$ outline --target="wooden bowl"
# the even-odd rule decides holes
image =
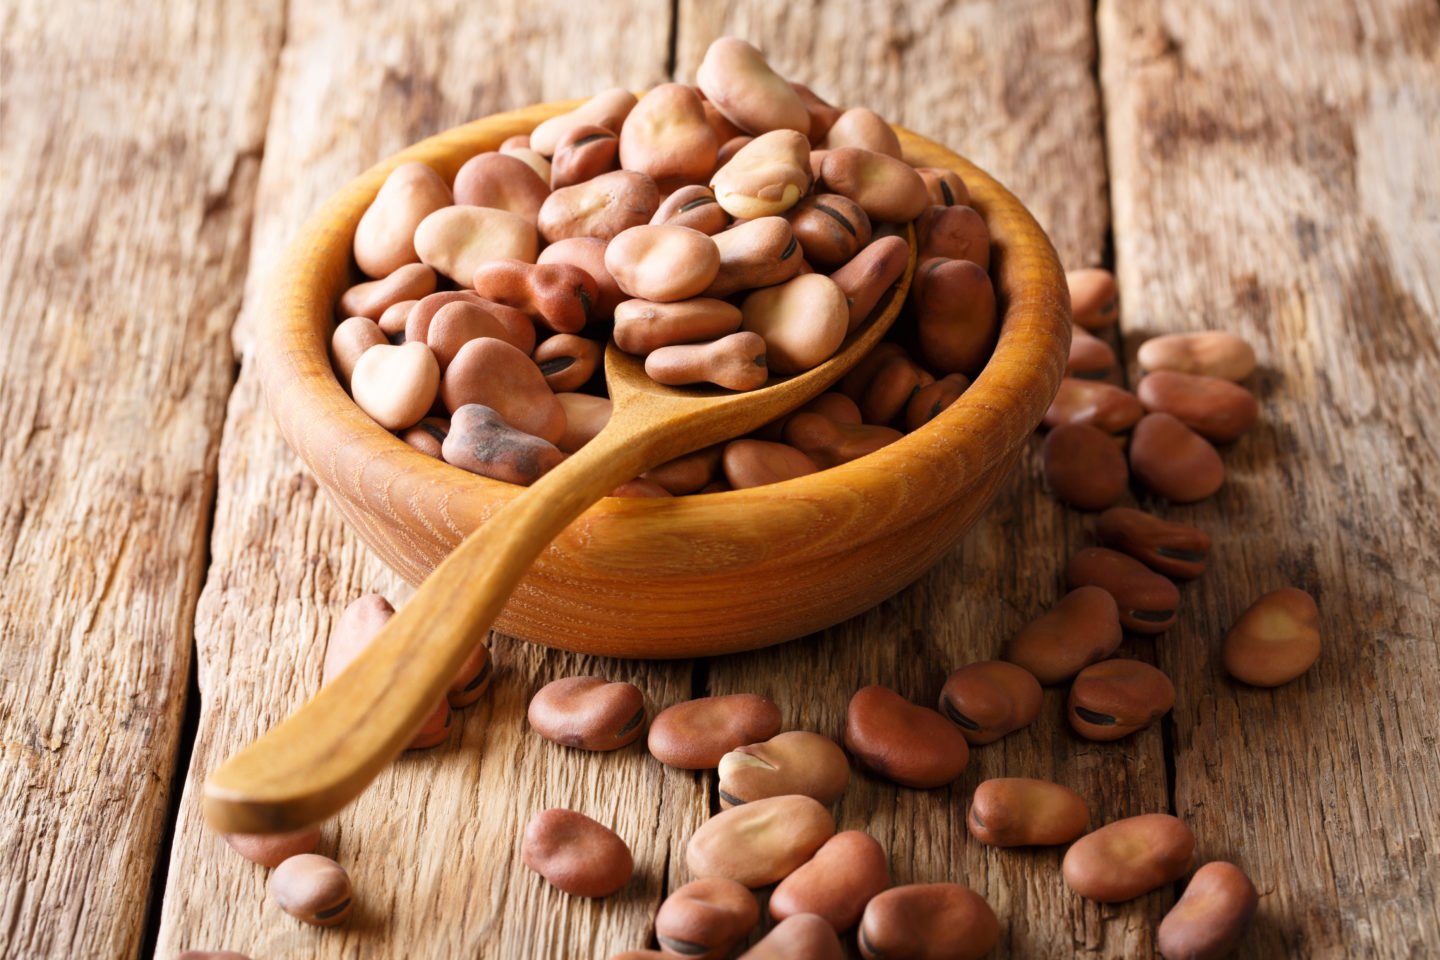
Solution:
[[[852,617],[910,584],[957,543],[993,497],[1049,406],[1064,371],[1070,335],[1068,292],[1060,263],[1045,233],[1015,197],[978,167],[930,140],[897,128],[908,161],[958,171],[992,232],[992,277],[1004,320],[994,356],[962,398],[921,429],[862,459],[785,483],[739,491],[674,498],[606,498],[573,523],[542,555],[510,601],[496,628],[531,641],[575,651],[626,657],[683,657],[740,651],[796,638]],[[464,160],[577,105],[578,101],[538,105],[481,119],[422,141],[373,167],[343,188],[304,224],[276,275],[258,350],[266,393],[283,434],[369,546],[410,583],[420,582],[461,539],[519,493],[522,488],[475,475],[421,454],[372,421],[347,396],[332,371],[327,348],[337,296],[356,277],[350,256],[355,225],[390,171],[401,162],[425,161],[450,181]]]

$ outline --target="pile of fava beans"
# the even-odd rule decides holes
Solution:
[[[803,416],[627,485],[629,495],[670,495],[772,482],[858,456],[923,423],[959,395],[994,343],[985,229],[954,174],[905,168],[886,125],[867,110],[838,111],[775,76],[751,46],[728,38],[711,47],[694,88],[671,83],[638,100],[614,90],[461,169],[453,188],[425,169],[395,171],[356,236],[357,262],[380,280],[348,290],[334,344],[337,369],[365,411],[421,449],[467,469],[521,483],[517,457],[481,458],[476,449],[551,449],[550,466],[599,431],[609,403],[594,390],[602,333],[646,359],[657,380],[755,387],[763,355],[771,372],[794,372],[825,359],[901,272],[906,251],[894,228],[913,219],[922,245],[906,334],[881,344],[853,375],[807,410],[826,425],[803,430]],[[670,703],[651,717],[643,690],[599,676],[568,676],[541,687],[528,704],[530,731],[563,749],[606,754],[643,742],[654,761],[681,770],[716,770],[720,809],[689,837],[685,860],[693,880],[670,892],[634,949],[610,959],[733,957],[752,937],[764,905],[775,925],[741,955],[749,960],[840,958],[845,936],[870,960],[981,958],[1000,940],[1001,920],[977,892],[948,875],[892,887],[888,852],[858,824],[837,824],[833,811],[857,769],[910,790],[939,789],[959,779],[972,751],[1042,721],[1042,686],[1069,683],[1064,720],[1086,742],[1123,741],[1171,711],[1176,687],[1160,669],[1119,652],[1126,633],[1158,635],[1178,620],[1181,582],[1202,577],[1211,539],[1199,529],[1117,504],[1133,483],[1164,501],[1188,503],[1213,495],[1225,478],[1219,451],[1255,422],[1259,406],[1242,384],[1256,367],[1252,347],[1226,332],[1157,336],[1138,350],[1146,374],[1133,394],[1120,387],[1115,351],[1103,337],[1119,316],[1114,278],[1092,268],[1068,275],[1076,325],[1066,378],[1047,416],[1042,465],[1049,490],[1064,503],[1098,514],[1098,546],[1079,551],[1063,570],[1068,593],[999,645],[998,658],[958,666],[931,707],[874,684],[849,699],[842,739],[791,728],[773,701],[753,692]],[[1249,924],[1259,898],[1245,872],[1230,862],[1193,863],[1195,836],[1181,819],[1160,811],[1112,820],[1072,787],[1014,772],[976,785],[965,818],[971,841],[1003,849],[1068,845],[1058,878],[1078,898],[1122,903],[1190,878],[1155,935],[1166,960],[1203,960],[1228,955]],[[636,867],[627,839],[580,810],[547,809],[532,817],[521,838],[520,859],[545,881],[573,897],[606,898],[628,885]],[[1320,655],[1318,609],[1308,593],[1288,587],[1257,598],[1219,645],[1225,671],[1246,685],[1274,687],[1300,677]],[[269,868],[273,901],[303,923],[334,926],[351,914],[353,891],[344,868],[316,852],[320,830],[225,839],[241,856]],[[381,595],[355,599],[336,622],[323,663],[327,683],[377,635],[394,610]],[[493,676],[488,648],[479,647],[409,745],[419,750],[445,741],[457,710],[483,697]],[[877,208],[859,184],[888,180],[841,174],[852,158],[912,175],[910,206]],[[821,316],[830,332],[823,342],[793,331],[794,318]],[[778,132],[792,147],[747,158],[746,150]],[[243,959],[238,953],[191,951],[181,957]],[[474,289],[434,292],[442,277]]]
[[[999,331],[987,226],[955,172],[906,164],[896,134],[879,115],[863,107],[841,110],[776,74],[750,44],[728,37],[711,44],[695,85],[664,83],[640,97],[616,88],[464,162],[451,184],[422,162],[393,169],[357,226],[353,258],[366,279],[341,294],[331,344],[336,375],[368,416],[422,452],[495,480],[528,485],[592,439],[611,416],[602,362],[606,342],[643,359],[647,375],[665,385],[707,384],[742,392],[811,369],[833,355],[907,269],[913,223],[920,259],[902,317],[886,341],[828,394],[748,436],[687,455],[622,484],[613,495],[666,497],[751,487],[806,475],[865,455],[922,426],[959,397],[991,355]]]

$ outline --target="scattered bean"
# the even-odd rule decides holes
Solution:
[[[971,888],[951,883],[929,883],[896,887],[878,894],[866,906],[858,934],[859,949],[866,960],[976,960],[990,951],[998,941],[1000,933],[999,921],[988,903]]]
[[[386,335],[374,320],[366,317],[350,317],[336,327],[331,340],[332,356],[342,384],[349,384],[355,365],[363,353],[371,347],[389,343]]]
[[[873,220],[902,223],[914,220],[929,204],[929,194],[925,182],[915,170],[903,161],[881,153],[854,147],[844,147],[827,151],[821,166],[821,179],[829,191],[846,196],[858,203]]]
[[[1110,434],[1083,422],[1058,425],[1048,434],[1043,446],[1043,467],[1047,483],[1056,498],[1079,509],[1095,511],[1107,508],[1123,497],[1128,487],[1129,473],[1125,456]]]
[[[1197,870],[1188,883],[1182,896],[1166,915],[1158,929],[1157,945],[1164,960],[1217,960],[1230,954],[1246,930],[1258,906],[1258,893],[1249,878],[1235,864],[1216,860],[1206,864]]]
[[[390,307],[398,303],[423,297],[434,291],[436,280],[435,272],[424,264],[413,263],[402,266],[383,278],[360,283],[346,290],[339,300],[340,311],[348,316],[361,316],[377,319]]]
[[[721,258],[716,242],[706,235],[687,227],[645,224],[626,229],[611,240],[605,254],[606,267],[624,292],[636,298],[657,302],[674,302],[698,296],[714,281],[720,268]]]
[[[843,751],[834,741],[822,735],[805,731],[787,731],[764,741],[740,746],[723,755],[718,763],[720,801],[722,809],[773,796],[796,795],[809,796],[826,805],[833,804],[844,791],[849,781],[849,763]]]
[[[1123,639],[1116,599],[1101,586],[1080,586],[1069,593],[1050,610],[1021,629],[1007,644],[1004,655],[1005,659],[1026,669],[1044,685],[1064,682],[1086,667],[1112,655]]]
[[[515,156],[497,152],[485,152],[472,157],[457,172],[454,183],[454,204],[501,209],[520,216],[532,225],[536,224],[539,210],[550,190],[550,185],[529,165]]]
[[[865,766],[877,774],[904,786],[929,789],[945,785],[956,779],[969,761],[969,744],[956,726],[935,711],[911,703],[892,690],[876,685],[863,688],[853,696],[848,706],[845,733],[845,747]]]
[[[1061,845],[1073,841],[1085,832],[1089,821],[1088,807],[1081,796],[1070,788],[1043,780],[1023,778],[995,778],[984,781],[976,787],[967,815],[967,825],[971,834],[981,843],[999,847]]]
[[[844,953],[837,933],[824,919],[813,914],[795,914],[777,924],[769,933],[741,956],[740,960],[791,960],[798,957],[807,960],[842,960]]]
[[[797,275],[803,262],[802,251],[789,222],[781,217],[766,216],[743,223],[717,234],[713,238],[720,255],[720,266],[715,278],[704,292],[707,297],[725,297],[738,292],[781,283]]]
[[[321,855],[308,853],[290,857],[273,870],[268,881],[268,890],[271,897],[282,910],[308,924],[319,926],[333,926],[342,922],[350,915],[353,905],[351,881],[346,872],[338,863]]]
[[[612,895],[628,883],[633,872],[633,858],[626,843],[610,829],[583,814],[566,809],[552,808],[536,814],[525,828],[522,846],[522,859],[525,864],[562,892],[581,897],[598,898]]]
[[[539,231],[548,244],[568,238],[589,237],[607,241],[628,228],[648,223],[659,206],[659,192],[654,179],[628,169],[603,174],[586,182],[556,189],[546,198],[538,217]]]
[[[733,694],[696,699],[673,705],[658,713],[651,724],[647,742],[650,753],[666,765],[680,769],[714,769],[725,754],[741,746],[767,740],[778,733],[781,723],[779,709],[769,698],[754,694]]]
[[[1170,371],[1156,371],[1143,376],[1137,388],[1137,396],[1148,411],[1169,413],[1206,439],[1216,443],[1226,443],[1236,439],[1253,425],[1259,414],[1259,406],[1254,396],[1243,387],[1224,379]]]
[[[1226,670],[1235,678],[1253,686],[1274,687],[1289,682],[1306,672],[1320,656],[1319,611],[1313,599],[1306,591],[1295,588],[1284,588],[1263,595],[1249,607],[1228,633],[1223,644],[1223,662]]]
[[[995,345],[999,327],[993,284],[984,269],[972,261],[933,258],[920,263],[915,273],[910,303],[915,320],[921,358],[927,368],[943,374],[962,373],[973,376],[983,367]]]
[[[268,868],[273,868],[293,856],[313,852],[319,844],[320,831],[318,826],[310,826],[297,831],[277,834],[225,834],[224,838],[228,845],[245,859]]]
[[[1167,676],[1155,667],[1137,660],[1113,659],[1099,662],[1087,667],[1076,676],[1069,695],[1067,713],[1071,728],[1089,740],[1108,741],[1120,739],[1146,727],[1173,708],[1175,694],[1174,686]]]
[[[512,427],[552,443],[559,440],[565,430],[565,415],[539,368],[523,353],[504,341],[493,338],[480,338],[465,343],[448,366],[440,386],[440,396],[447,409],[452,411],[452,437],[460,430],[458,412],[465,405],[482,404],[493,409]]]
[[[471,285],[481,297],[522,311],[541,325],[556,333],[575,333],[581,331],[591,318],[593,306],[600,296],[597,282],[584,270],[571,264],[555,263],[541,265],[513,259],[494,259],[480,265],[471,276]]]
[[[1112,595],[1116,602],[1120,622],[1125,628],[1140,633],[1154,634],[1162,632],[1173,625],[1179,601],[1179,592],[1175,584],[1128,555],[1104,548],[1084,548],[1073,556],[1066,567],[1065,576],[1068,589],[1091,585],[1101,587]]]
[[[356,404],[369,416],[388,430],[395,431],[410,427],[424,417],[434,403],[440,379],[439,365],[430,348],[424,343],[408,342],[400,346],[376,345],[366,350],[356,362],[351,374],[351,391]]]
[[[729,955],[734,946],[746,937],[759,921],[760,911],[755,897],[745,885],[723,877],[712,877],[689,882],[675,890],[661,905],[654,922],[655,935],[665,956],[680,956],[702,960],[716,960]]]
[[[451,429],[443,442],[442,455],[446,462],[471,472],[509,483],[528,485],[559,464],[565,455],[550,442],[515,428],[496,410],[480,404],[467,404],[456,409],[452,416]]]
[[[713,192],[705,185],[688,185],[675,190],[660,204],[651,220],[653,225],[666,225],[687,227],[712,236],[724,230],[730,224],[730,217],[718,203]]]
[[[1129,460],[1132,473],[1144,485],[1156,494],[1179,503],[1197,502],[1213,495],[1223,484],[1225,472],[1220,456],[1212,445],[1173,416],[1165,413],[1151,413],[1142,418],[1134,429],[1129,446]]]
[[[646,355],[662,347],[709,340],[736,332],[743,320],[739,308],[717,298],[694,298],[680,302],[660,303],[637,299],[624,301],[615,309],[613,336],[617,346],[628,353]]]
[[[804,274],[776,286],[755,290],[747,296],[742,305],[742,329],[759,334],[765,341],[768,367],[772,372],[782,375],[798,374],[811,369],[828,359],[838,350],[845,337],[848,321],[848,306],[843,292],[829,277],[819,274]]]
[[[723,36],[711,43],[696,73],[696,82],[702,92],[726,118],[744,131],[755,134],[784,130],[809,133],[810,120],[806,105],[797,91],[769,67],[760,51],[744,40]]]
[[[574,127],[588,125],[597,125],[619,134],[625,119],[637,103],[637,98],[629,91],[623,88],[610,88],[594,96],[573,111],[543,121],[530,133],[529,146],[547,158],[553,155],[561,139]]]
[[[1106,270],[1095,267],[1067,272],[1066,278],[1071,300],[1073,321],[1077,325],[1091,331],[1109,328],[1118,320],[1119,312],[1118,292],[1113,274]]]
[[[1105,511],[1099,517],[1096,528],[1099,537],[1106,546],[1128,554],[1143,562],[1152,569],[1173,578],[1192,579],[1203,574],[1211,546],[1211,538],[1201,530],[1183,523],[1165,520],[1138,510],[1116,507]]]
[[[699,878],[721,877],[733,880],[752,889],[781,881],[809,859],[834,834],[834,820],[829,811],[813,798],[795,795],[760,799],[722,812],[710,818],[695,831],[687,845],[686,860],[690,871]]]
[[[1137,358],[1142,368],[1148,371],[1166,370],[1181,373],[1215,377],[1238,382],[1248,377],[1256,368],[1256,357],[1253,349],[1247,341],[1232,333],[1216,331],[1169,334],[1149,339],[1140,346]]]
[[[353,248],[357,264],[366,275],[376,278],[389,276],[402,266],[420,261],[413,240],[416,227],[430,214],[453,203],[452,192],[442,177],[426,164],[412,162],[398,165],[387,177],[375,198],[360,219],[356,229]]]
[[[765,340],[758,334],[744,330],[705,344],[681,344],[661,347],[648,354],[645,364],[645,372],[657,382],[665,385],[678,386],[708,382],[732,390],[752,390],[764,385],[769,376]]]
[[[951,673],[943,686],[939,700],[940,712],[958,726],[963,736],[971,746],[988,744],[1028,725],[1038,716],[1043,698],[1041,686],[1034,676],[1023,668],[1007,662],[994,660],[973,663]]]
[[[833,835],[816,852],[811,860],[794,871],[776,887],[769,898],[769,912],[774,919],[781,920],[807,914],[818,915],[836,932],[848,931],[858,924],[868,902],[891,884],[886,852],[874,838],[862,831],[847,831]]]
[[[630,683],[606,681],[601,677],[581,676],[555,680],[542,687],[530,701],[527,714],[530,725],[543,737],[561,745],[592,751],[611,751],[625,746],[639,738],[644,725],[644,699],[639,689]]]
[[[904,272],[910,257],[909,245],[902,237],[888,236],[872,241],[844,266],[830,276],[846,295],[849,308],[847,333],[853,332],[870,314],[884,293],[891,288]]]
[[[1052,429],[1067,424],[1089,424],[1114,435],[1130,429],[1144,416],[1145,411],[1139,400],[1130,392],[1106,383],[1067,377],[1062,380],[1054,400],[1044,416],[1044,423]]]
[[[1088,899],[1108,903],[1130,900],[1178,880],[1188,870],[1194,847],[1194,835],[1182,821],[1167,814],[1147,814],[1115,821],[1077,840],[1066,853],[1062,867],[1065,883],[1077,894]]]
[[[1104,379],[1114,372],[1117,364],[1115,353],[1109,344],[1077,326],[1072,328],[1072,339],[1066,369],[1066,376],[1084,379]]]

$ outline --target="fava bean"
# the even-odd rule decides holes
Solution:
[[[1205,499],[1218,491],[1224,482],[1225,468],[1218,453],[1212,445],[1173,416],[1165,413],[1151,413],[1142,418],[1135,426],[1129,446],[1129,460],[1132,473],[1143,485],[1155,493],[1175,502],[1188,503]]]
[[[447,409],[452,410],[452,437],[458,428],[458,411],[462,406],[482,404],[494,410],[512,427],[552,443],[558,441],[565,431],[565,415],[539,368],[529,357],[509,344],[494,338],[480,338],[465,343],[448,366],[440,386],[440,396]]]
[[[680,302],[660,303],[638,299],[624,301],[615,309],[613,335],[616,345],[628,353],[646,355],[662,347],[715,339],[739,330],[742,319],[740,309],[720,299],[694,298]]]
[[[866,960],[976,960],[989,952],[999,940],[1000,923],[986,901],[969,887],[950,883],[930,883],[896,887],[878,894],[866,906],[858,934],[859,949]]]
[[[550,185],[530,166],[515,156],[497,152],[485,152],[472,157],[457,172],[454,184],[454,204],[501,209],[521,217],[532,225],[536,224],[539,210],[550,191]]]
[[[614,407],[608,397],[600,397],[577,393],[556,393],[556,400],[561,403],[566,415],[566,430],[556,445],[566,453],[573,453],[596,436],[608,422]]]
[[[1108,343],[1085,331],[1083,327],[1073,326],[1072,331],[1072,339],[1066,367],[1066,376],[1084,379],[1104,379],[1114,372],[1117,361],[1113,350]]]
[[[1170,371],[1156,371],[1143,376],[1136,390],[1137,396],[1148,411],[1169,413],[1206,439],[1216,443],[1223,443],[1235,440],[1252,426],[1258,417],[1259,407],[1255,397],[1243,387],[1224,379]]]
[[[483,643],[476,647],[460,668],[447,693],[447,699],[452,709],[461,709],[474,703],[489,689],[493,675],[493,668],[488,647]]]
[[[961,177],[954,171],[946,168],[918,167],[916,171],[926,183],[932,206],[970,205],[970,198],[968,188]]]
[[[776,286],[755,290],[747,296],[742,305],[742,329],[759,334],[765,341],[768,368],[778,375],[798,374],[811,369],[833,356],[844,340],[848,323],[848,306],[843,292],[829,277],[819,274],[804,274]]]
[[[407,300],[394,303],[384,311],[376,322],[384,334],[397,346],[408,338],[404,335],[411,309],[421,301]]]
[[[310,826],[297,831],[277,834],[225,834],[224,838],[227,844],[245,859],[268,868],[273,868],[293,856],[313,852],[319,844],[320,831],[318,826]]]
[[[550,183],[551,166],[547,158],[543,156],[533,149],[502,144],[498,152],[519,159],[532,169],[548,187]]]
[[[387,430],[396,431],[410,427],[424,417],[434,403],[440,379],[439,365],[430,348],[424,343],[408,342],[400,346],[376,345],[366,350],[355,363],[351,376],[351,391],[356,404],[368,415]]]
[[[585,181],[617,168],[619,141],[617,134],[597,125],[582,125],[571,129],[558,144],[552,161],[551,188],[561,188]]]
[[[1066,272],[1066,277],[1071,300],[1073,322],[1077,325],[1091,331],[1104,329],[1114,325],[1119,315],[1118,291],[1113,274],[1097,267]]]
[[[963,736],[971,746],[988,744],[1028,725],[1038,716],[1044,695],[1037,679],[1025,669],[1010,663],[992,660],[973,663],[951,673],[942,688],[939,700],[940,712],[958,726]]]
[[[498,337],[527,355],[535,346],[535,325],[528,316],[519,310],[481,297],[472,290],[438,292],[425,297],[410,310],[405,322],[405,340],[428,343],[430,338],[430,327],[435,317],[444,307],[457,302],[464,302],[479,306],[504,330],[503,335]],[[454,345],[457,350],[465,341]],[[446,343],[452,343],[452,338],[446,337]],[[453,361],[453,354],[448,359]]]
[[[772,70],[759,50],[742,39],[722,36],[711,43],[696,73],[696,83],[707,99],[731,122],[748,133],[757,134],[785,130],[807,134],[810,129],[810,115],[798,91]]]
[[[496,258],[481,264],[471,276],[471,285],[482,298],[521,310],[541,325],[558,333],[576,333],[583,329],[591,317],[592,307],[599,295],[598,286],[591,276],[579,267],[561,263],[541,265],[514,259]]]
[[[705,344],[683,344],[660,347],[647,355],[644,370],[656,383],[677,386],[708,382],[732,390],[752,390],[764,385],[769,376],[765,341],[758,333],[742,331]]]
[[[373,319],[358,316],[348,318],[336,327],[331,339],[331,352],[341,383],[348,386],[355,366],[362,354],[371,347],[389,343],[386,335]]]
[[[962,733],[939,713],[911,703],[892,690],[876,685],[863,688],[853,696],[848,706],[844,745],[865,766],[877,774],[904,786],[925,789],[940,787],[956,779],[969,761],[969,746]]]
[[[785,442],[803,452],[824,469],[857,459],[900,439],[903,434],[892,428],[873,425],[858,425],[838,422],[820,413],[802,413],[794,416],[786,424],[783,436]]]
[[[547,339],[537,347],[532,357],[551,389],[557,392],[576,390],[589,381],[599,367],[602,357],[602,346],[595,341],[568,334],[558,334]]]
[[[644,174],[626,169],[603,174],[588,181],[555,190],[545,200],[538,217],[539,231],[548,244],[569,238],[588,237],[608,241],[627,228],[648,223],[659,206],[659,191],[654,180]]]
[[[1087,424],[1113,434],[1129,430],[1144,416],[1145,411],[1139,400],[1130,392],[1106,383],[1067,377],[1061,381],[1058,392],[1044,416],[1044,424],[1052,429],[1067,424]]]
[[[1090,585],[1074,588],[1046,613],[1026,625],[1007,644],[1004,655],[1005,659],[1026,669],[1044,685],[1064,682],[1086,667],[1112,655],[1122,641],[1122,630],[1115,597],[1103,587]]]
[[[934,381],[932,376],[907,356],[898,356],[892,358],[879,368],[860,399],[860,406],[864,422],[874,424],[888,424],[896,420],[905,409],[916,392]]]
[[[439,459],[442,455],[442,446],[449,429],[449,421],[442,418],[427,417],[414,426],[407,429],[400,434],[400,439],[426,455]]]
[[[353,905],[352,887],[347,873],[337,862],[317,854],[307,853],[291,857],[274,869],[268,881],[268,890],[271,897],[282,910],[305,923],[317,926],[335,926],[350,916]]]
[[[919,387],[908,402],[905,411],[905,426],[908,432],[916,430],[933,419],[959,399],[970,384],[970,379],[963,374],[948,374],[948,375],[927,385]]]
[[[627,845],[615,832],[587,816],[571,810],[552,808],[536,814],[525,828],[522,845],[522,858],[524,863],[556,888],[570,895],[593,898],[607,897],[625,886],[633,872],[633,858]]]
[[[767,697],[754,694],[733,694],[696,699],[673,705],[657,714],[650,727],[647,744],[651,754],[666,765],[680,769],[714,769],[725,754],[741,746],[767,740],[779,731],[781,720],[778,707]]]
[[[1103,510],[1123,497],[1128,487],[1129,473],[1125,456],[1110,434],[1085,423],[1069,423],[1055,427],[1047,436],[1043,446],[1042,461],[1047,484],[1055,497],[1065,503],[1083,510]]]
[[[390,274],[381,279],[364,282],[349,288],[340,298],[339,305],[341,312],[348,316],[361,316],[377,319],[390,307],[401,302],[419,299],[433,292],[436,284],[435,272],[424,264],[410,263],[400,267]]]
[[[1137,660],[1114,659],[1099,662],[1087,667],[1076,676],[1069,694],[1067,714],[1071,727],[1079,734],[1090,740],[1105,741],[1120,739],[1148,726],[1172,708],[1175,695],[1173,684],[1166,675],[1155,667]]]
[[[717,168],[722,167],[732,159],[739,150],[755,139],[752,135],[738,135],[723,141],[717,153]]]
[[[1319,612],[1314,600],[1308,593],[1296,588],[1284,588],[1263,595],[1249,607],[1228,633],[1224,641],[1222,655],[1225,668],[1233,677],[1253,686],[1272,687],[1287,683],[1307,671],[1320,656]]]
[[[416,228],[429,214],[454,203],[450,188],[441,176],[426,164],[412,162],[398,165],[387,177],[375,198],[362,215],[356,229],[353,247],[356,262],[365,274],[374,278],[387,277],[401,267],[420,260],[413,239]]]
[[[909,262],[910,252],[908,243],[899,236],[888,236],[872,241],[845,265],[831,275],[846,297],[849,308],[847,333],[852,332],[868,317],[882,296],[902,276]]]
[[[932,205],[926,207],[916,221],[916,233],[919,246],[919,257],[922,261],[934,257],[969,261],[988,271],[990,259],[990,238],[987,225],[979,213],[967,205],[938,206]]]
[[[816,852],[811,860],[794,871],[775,888],[769,900],[769,912],[774,919],[781,920],[807,914],[820,916],[836,933],[850,930],[858,924],[868,902],[891,884],[886,852],[875,839],[863,831],[846,831],[833,835]]]
[[[728,142],[746,135],[745,131],[738,127],[723,115],[714,104],[701,91],[702,107],[705,112],[707,122],[716,136],[717,142],[723,145]]]
[[[849,762],[841,748],[826,736],[805,731],[789,731],[760,742],[740,746],[722,756],[718,763],[720,803],[723,809],[772,796],[797,795],[809,796],[826,805],[832,804],[840,797],[849,781]]]
[[[999,330],[995,295],[992,283],[984,269],[972,261],[934,258],[921,262],[916,271],[909,301],[916,325],[921,359],[927,368],[943,374],[962,373],[973,376],[983,367],[995,345]]]
[[[1062,867],[1064,881],[1077,894],[1088,899],[1108,903],[1130,900],[1178,880],[1188,870],[1194,847],[1194,835],[1182,821],[1167,814],[1147,814],[1115,821],[1077,840],[1066,853]]]
[[[801,451],[785,444],[760,440],[742,439],[726,444],[722,459],[722,466],[726,480],[732,489],[744,489],[776,483],[817,472],[821,468],[810,457]]]
[[[508,258],[533,263],[538,253],[538,239],[535,226],[523,217],[505,210],[470,206],[452,206],[440,209],[426,217],[415,230],[415,245],[422,262],[464,287],[469,285],[477,270],[485,261]]]
[[[1217,960],[1230,954],[1246,930],[1258,906],[1258,893],[1249,878],[1236,865],[1223,861],[1206,863],[1195,872],[1175,906],[1167,913],[1158,930],[1157,945],[1164,960]]]
[[[863,209],[851,199],[836,194],[823,194],[805,198],[787,212],[786,216],[808,262],[821,270],[833,270],[850,261],[871,239],[871,224]]]
[[[804,796],[783,796],[760,799],[722,812],[712,817],[696,830],[687,845],[686,858],[690,871],[699,878],[721,877],[733,880],[752,889],[781,881],[809,859],[834,834],[834,820],[829,811],[814,799]]]
[[[705,292],[706,297],[725,297],[741,291],[774,285],[795,277],[800,271],[803,261],[801,248],[788,221],[780,217],[762,217],[735,226],[715,235],[713,239],[720,254],[720,266],[715,278]]]
[[[828,190],[848,197],[858,203],[873,220],[888,221],[900,223],[914,220],[929,204],[929,194],[925,182],[916,171],[902,160],[869,150],[853,147],[843,147],[827,151],[821,166],[821,179]]]
[[[661,905],[654,922],[656,939],[667,957],[675,955],[703,960],[717,960],[728,955],[734,946],[746,937],[759,921],[760,913],[756,898],[746,886],[721,876],[687,882],[670,894]]]
[[[1070,788],[1043,780],[1023,778],[997,778],[984,781],[976,787],[967,815],[967,825],[972,836],[982,843],[999,847],[1058,845],[1069,843],[1085,833],[1089,820],[1089,811],[1082,797]]]
[[[689,227],[704,234],[712,236],[726,229],[730,222],[730,217],[718,203],[713,192],[705,185],[688,185],[675,190],[660,204],[651,220],[652,225],[665,225]]]
[[[778,215],[793,207],[808,190],[812,180],[809,163],[810,145],[804,134],[789,129],[780,129],[763,134],[741,147],[725,165],[716,171],[710,182],[718,202],[731,216],[748,219]]]
[[[1065,578],[1069,589],[1090,585],[1097,586],[1109,592],[1116,601],[1120,623],[1126,628],[1139,633],[1153,634],[1162,632],[1173,625],[1179,601],[1179,591],[1172,581],[1154,572],[1130,556],[1105,548],[1084,548],[1072,557],[1066,567]]]
[[[445,304],[436,311],[429,324],[425,341],[435,355],[442,372],[447,369],[462,347],[470,341],[485,337],[508,341],[508,332],[494,316],[477,302],[465,300],[457,300]]]
[[[875,112],[863,107],[856,107],[844,111],[833,123],[824,142],[825,148],[831,150],[847,147],[859,148],[901,159],[901,150],[898,137],[888,123]]]
[[[802,83],[791,81],[790,86],[800,97],[806,108],[810,120],[808,133],[808,137],[813,146],[822,142],[842,112],[819,96],[810,88]]]
[[[542,687],[530,701],[527,714],[530,726],[547,739],[562,745],[590,751],[616,750],[635,741],[644,729],[644,700],[640,690],[631,683],[605,681],[601,677],[581,676],[555,680]]]
[[[598,299],[591,304],[590,317],[592,321],[607,321],[611,319],[617,305],[627,298],[604,265],[606,241],[590,237],[573,237],[549,243],[541,252],[537,259],[538,265],[569,264],[582,270],[594,280],[598,289]]]
[[[708,123],[699,97],[693,88],[680,83],[667,83],[655,86],[643,96],[627,116],[620,132],[619,155],[621,168],[647,175],[666,193],[685,185],[705,182],[716,170],[719,141]],[[652,207],[645,220],[655,211]]]
[[[528,485],[559,464],[566,456],[550,442],[513,427],[495,409],[479,404],[466,404],[455,410],[452,416],[451,429],[442,445],[442,455],[446,462],[474,473],[515,484]]]
[[[553,155],[561,139],[572,129],[578,126],[597,125],[618,134],[621,130],[625,119],[637,103],[637,98],[628,90],[616,87],[602,91],[574,110],[546,120],[539,124],[529,136],[529,146],[542,155],[548,157]]]
[[[776,925],[769,933],[741,956],[739,960],[791,960],[798,957],[807,960],[843,960],[843,950],[836,932],[824,919],[813,914],[794,914]]]
[[[1248,377],[1256,368],[1256,358],[1252,346],[1241,337],[1227,332],[1207,331],[1203,332],[1168,334],[1147,340],[1140,346],[1137,358],[1142,368],[1148,371],[1165,370],[1195,375],[1215,377],[1238,382]]]
[[[718,472],[724,445],[716,444],[669,461],[642,474],[643,479],[656,483],[672,495],[679,496],[695,493],[713,480]]]
[[[654,302],[675,302],[698,296],[715,280],[721,265],[721,255],[715,241],[706,235],[687,227],[645,224],[627,229],[611,239],[605,255],[605,264],[622,291],[633,297]]]
[[[1173,578],[1192,579],[1203,574],[1211,545],[1211,538],[1201,530],[1183,523],[1165,520],[1138,510],[1116,507],[1101,513],[1096,527],[1097,533],[1105,546],[1118,550],[1138,559],[1154,570]]]

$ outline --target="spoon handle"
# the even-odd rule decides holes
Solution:
[[[659,419],[619,409],[604,431],[494,515],[456,547],[349,667],[292,715],[214,770],[204,786],[203,809],[208,823],[219,832],[260,833],[291,831],[320,821],[340,810],[402,751],[487,631],[536,557],[569,523],[622,482],[702,444]]]

